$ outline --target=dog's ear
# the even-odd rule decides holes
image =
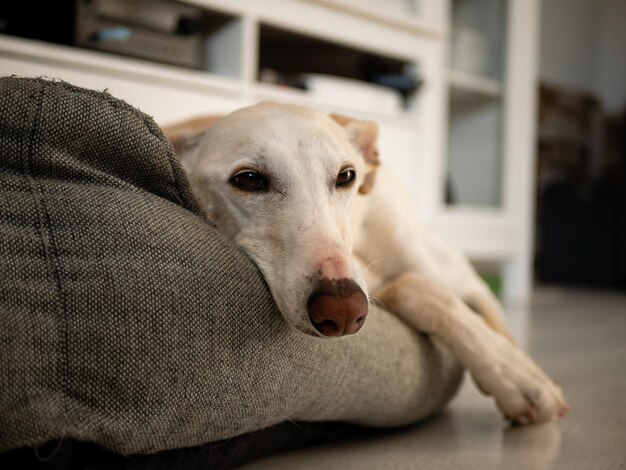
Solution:
[[[358,150],[365,160],[367,167],[367,172],[364,180],[362,184],[359,188],[359,193],[366,194],[371,191],[375,181],[376,170],[380,164],[378,148],[378,127],[376,123],[369,121],[363,121],[337,114],[331,114],[330,117],[336,122],[343,127],[354,147]]]
[[[184,164],[189,166],[201,139],[205,132],[219,121],[224,115],[210,115],[189,119],[175,124],[163,127],[162,130],[172,145],[177,156]]]

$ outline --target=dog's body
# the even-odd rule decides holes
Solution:
[[[366,197],[357,198],[351,217],[354,236],[354,244],[353,253],[365,266],[366,283],[371,292],[377,292],[402,275],[408,273],[419,274],[438,282],[450,289],[469,306],[483,317],[488,324],[497,331],[512,340],[510,333],[506,328],[500,304],[491,291],[474,270],[466,256],[445,242],[420,223],[410,197],[400,180],[385,167],[381,166],[377,173],[376,183]]]
[[[504,415],[518,422],[542,422],[568,412],[559,388],[511,341],[498,303],[463,255],[423,228],[418,221],[408,195],[389,171],[379,167],[376,127],[373,123],[332,116],[303,107],[265,103],[237,111],[221,119],[209,117],[204,124],[211,129],[192,151],[180,147],[203,127],[202,119],[164,130],[182,156],[197,198],[219,230],[242,248],[260,268],[286,321],[301,333],[320,337],[349,335],[360,330],[368,311],[368,292],[412,326],[444,343],[470,372],[481,389],[495,397]]]

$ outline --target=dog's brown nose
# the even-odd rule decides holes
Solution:
[[[368,299],[358,285],[352,279],[342,279],[340,280],[321,280],[309,298],[307,304],[309,317],[313,325],[322,335],[334,337],[353,334],[359,331],[365,320],[368,310]]]

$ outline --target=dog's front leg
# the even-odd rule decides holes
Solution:
[[[519,423],[532,423],[545,422],[566,414],[569,409],[558,386],[519,348],[491,328],[449,289],[430,279],[412,273],[401,276],[375,296],[384,303],[386,309],[397,314],[417,330],[434,336],[450,349],[462,365],[467,368],[480,389],[487,394],[493,395],[499,408],[507,418]]]

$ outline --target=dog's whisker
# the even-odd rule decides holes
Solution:
[[[375,264],[381,261],[387,260],[389,259],[396,258],[400,255],[389,255],[391,256],[387,256],[379,258],[375,260],[370,263],[364,268],[364,272],[366,272]]]
[[[368,303],[372,305],[380,308],[384,308],[384,305],[382,301],[381,301],[377,298],[372,296],[368,296]]]

